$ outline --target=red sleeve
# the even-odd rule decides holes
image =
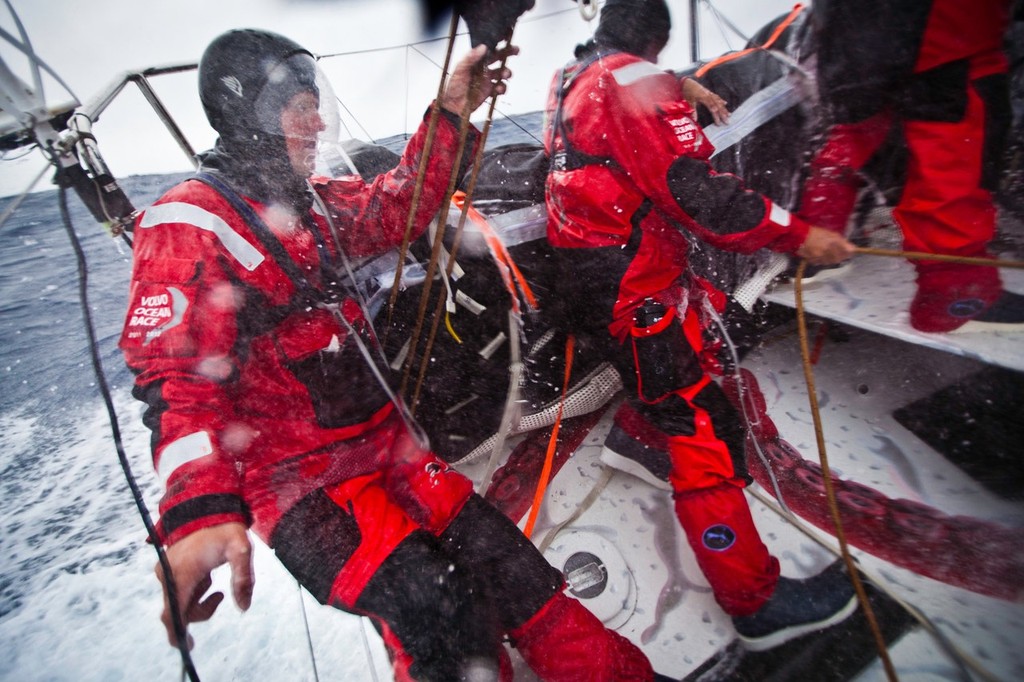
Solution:
[[[317,190],[328,204],[340,232],[339,237],[347,254],[354,257],[378,254],[401,244],[413,205],[421,161],[427,145],[429,119],[432,107],[408,143],[397,166],[389,172],[377,176],[371,184],[365,184],[358,178],[317,183]],[[438,118],[416,207],[416,213],[410,240],[420,236],[440,208],[456,163],[456,151],[459,147],[459,126],[454,116],[443,110]],[[479,132],[470,125],[463,158],[472,159],[479,141]]]
[[[704,135],[691,106],[683,99],[679,80],[648,62],[636,62],[603,75],[607,104],[602,108],[609,155],[617,161],[643,194],[651,199],[659,209],[709,243],[726,250],[749,252],[765,247],[780,251],[794,251],[806,238],[808,225],[760,194],[747,188],[737,176],[715,172],[707,161],[714,148]]]
[[[128,367],[136,374],[134,394],[148,405],[144,420],[151,429],[154,464],[167,489],[160,503],[159,533],[167,545],[197,529],[230,521],[246,522],[248,515],[241,496],[239,475],[224,437],[233,421],[234,404],[227,392],[227,381],[238,371],[231,352],[237,333],[232,306],[224,304],[233,291],[213,237],[173,220],[174,206],[191,206],[183,202],[169,202],[165,207],[154,206],[140,220],[135,230],[134,259],[128,309],[120,342]]]

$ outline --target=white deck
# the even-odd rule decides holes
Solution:
[[[829,459],[834,473],[872,487],[888,497],[914,500],[950,514],[1013,526],[1024,526],[1024,503],[1002,500],[960,471],[895,421],[891,411],[971,373],[982,365],[973,360],[855,330],[850,343],[827,345],[815,370],[820,395]],[[731,622],[716,605],[676,519],[670,495],[622,472],[614,471],[595,503],[556,535],[545,555],[557,567],[573,552],[585,550],[600,556],[608,571],[609,586],[599,597],[584,602],[610,626],[642,646],[659,672],[682,678],[734,638]],[[864,570],[886,589],[924,612],[960,651],[999,680],[1024,679],[1024,607],[920,576],[854,548]],[[779,337],[744,363],[757,375],[782,436],[810,460],[818,461],[795,333]],[[552,481],[533,538],[539,545],[553,528],[570,517],[606,471],[599,457],[610,422],[611,409]],[[750,495],[757,524],[770,550],[779,557],[784,575],[799,577],[817,572],[835,557],[794,525]],[[889,652],[901,681],[962,680],[955,663],[925,630],[917,628],[894,645]],[[885,680],[884,672],[878,663],[856,679]],[[463,470],[472,477],[482,471],[481,463]],[[813,529],[809,531],[835,547],[835,540]]]
[[[908,307],[915,291],[914,270],[908,261],[900,258],[858,254],[837,275],[823,281],[803,285],[804,308],[809,313],[918,344],[1024,372],[1024,331],[1008,332],[995,331],[942,334],[919,332],[909,325]],[[763,297],[770,302],[795,307],[795,288],[791,282],[777,286]],[[1024,294],[1024,270],[1004,268],[1000,272],[1006,290]],[[873,246],[895,250],[900,248],[894,228],[876,233]]]

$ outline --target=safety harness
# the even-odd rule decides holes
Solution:
[[[596,50],[578,63],[578,68],[568,77],[565,72],[572,64],[567,65],[561,69],[552,126],[549,147],[552,151],[550,166],[550,171],[564,171],[575,170],[588,165],[603,165],[610,168],[621,168],[613,158],[588,154],[578,149],[570,142],[562,115],[564,100],[568,91],[582,73],[600,59],[614,54],[619,51],[605,52]],[[556,134],[563,144],[563,150],[555,152]]]

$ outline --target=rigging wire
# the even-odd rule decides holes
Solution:
[[[21,43],[5,30],[0,27],[0,36],[16,49],[22,52],[30,61],[33,80],[36,90],[35,95],[41,104],[45,102],[43,85],[40,70],[44,71],[52,77],[73,99],[76,106],[80,101],[74,92],[54,70],[36,54],[26,31],[18,15],[14,10],[10,0],[4,1],[21,37]]]
[[[0,229],[21,204],[26,199],[33,189],[50,169],[50,165],[45,165],[21,194],[7,206],[0,216]]]
[[[733,378],[737,384],[741,415],[748,433],[752,436],[749,441],[752,445],[770,480],[776,498],[786,511],[790,511],[783,498],[781,488],[767,455],[763,451],[759,438],[753,435],[757,424],[749,415],[752,410],[755,414],[759,411],[755,405],[750,404],[754,399],[747,387],[741,371],[741,362],[737,350],[724,321],[711,303],[705,298],[703,308],[715,323],[729,352],[733,374]]]
[[[719,11],[710,0],[702,0],[702,2],[715,17],[717,21],[719,30],[722,34],[722,37],[726,44],[729,45],[729,41],[722,27],[727,27],[747,44],[751,39],[743,33],[739,28]]]
[[[531,138],[538,144],[542,144],[542,141],[532,132],[515,120],[514,115],[508,112],[504,111],[497,107],[495,102],[493,106],[494,111],[501,115],[503,119],[507,121],[516,127],[523,133]],[[425,60],[436,67],[441,68],[441,65],[436,62],[428,55],[415,47],[415,45],[410,45],[410,49],[421,55]]]
[[[366,629],[366,623],[370,621],[367,617],[360,617],[360,633],[363,646],[367,657],[372,679],[372,682],[379,682],[378,674],[376,669],[376,665],[370,646],[370,642],[367,636]]]
[[[458,31],[457,28],[446,37],[440,36],[402,44],[366,49],[318,54],[318,60],[361,55],[398,50],[417,53],[429,63],[442,70],[442,74],[447,74],[447,66],[441,66],[419,47],[449,40],[449,49],[454,38],[470,36],[468,31]],[[545,14],[520,18],[519,23],[527,24],[540,22],[569,13],[579,11],[575,9],[566,9],[549,12]],[[499,109],[495,109],[502,117],[539,144],[541,140],[533,133],[514,119],[514,115]],[[353,112],[336,96],[339,102],[368,140],[376,142],[376,140],[359,121]],[[594,11],[596,12],[596,0],[594,0]]]
[[[296,585],[298,589],[298,595],[306,636],[306,641],[313,670],[314,682],[319,682],[319,677],[318,670],[311,634],[305,603],[303,596],[303,589],[301,583],[296,580]]]
[[[120,464],[145,527],[150,541],[156,552],[164,574],[168,600],[178,648],[182,659],[182,672],[193,682],[200,682],[189,652],[187,631],[178,608],[178,592],[166,554],[130,465],[124,447],[118,420],[98,349],[98,343],[88,300],[88,267],[83,248],[74,230],[67,204],[66,188],[60,187],[58,191],[59,204],[64,226],[74,251],[78,270],[79,299],[88,340],[90,356],[98,387],[109,418],[114,442]]]

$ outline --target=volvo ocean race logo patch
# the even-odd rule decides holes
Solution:
[[[132,309],[126,329],[126,339],[143,339],[142,345],[146,345],[166,331],[181,323],[189,303],[184,293],[174,287],[167,287],[163,293],[148,294],[140,295]]]
[[[705,547],[714,551],[724,551],[733,545],[736,539],[734,531],[729,527],[723,524],[716,524],[707,528],[702,535],[702,542]]]
[[[691,109],[682,103],[668,105],[660,112],[662,121],[670,128],[675,139],[679,144],[682,151],[699,155],[710,154],[711,148],[704,149],[706,139],[703,132],[698,125],[695,119],[695,115]]]

